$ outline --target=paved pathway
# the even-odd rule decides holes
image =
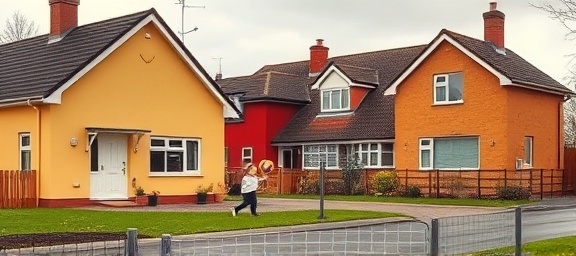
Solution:
[[[415,204],[381,203],[375,202],[360,202],[338,201],[326,200],[324,204],[324,209],[364,210],[390,212],[405,214],[411,216],[428,223],[434,218],[453,216],[459,216],[486,213],[500,211],[507,208],[499,207],[450,206],[427,205]],[[118,208],[95,206],[85,207],[85,209],[111,210],[118,211],[206,211],[210,212],[219,211],[230,211],[230,209],[240,203],[239,201],[225,201],[221,203],[214,203],[201,205],[195,204],[178,204],[164,205],[160,204],[154,207],[145,206],[141,207],[136,207]],[[258,198],[258,211],[262,213],[269,212],[304,210],[319,210],[319,200],[306,199]],[[239,214],[248,214],[250,209],[246,208]]]

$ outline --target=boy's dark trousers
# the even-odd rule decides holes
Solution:
[[[253,192],[244,193],[242,194],[243,198],[243,202],[235,208],[236,213],[237,213],[244,208],[249,205],[250,205],[250,210],[252,215],[256,215],[258,213],[256,212],[257,202],[256,191],[251,191]]]

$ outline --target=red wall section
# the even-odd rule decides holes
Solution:
[[[357,87],[355,86],[350,88],[350,106],[352,110],[354,110],[358,108],[358,107],[366,96],[372,89],[361,87]]]
[[[271,147],[271,141],[286,125],[300,108],[301,105],[267,102],[259,102],[255,103],[248,103],[244,105],[244,122],[234,123],[227,123],[225,127],[225,144],[228,149],[228,167],[240,167],[242,160],[242,147],[252,147],[253,151],[253,161],[258,162],[263,159],[270,159],[277,165],[278,159],[277,147]]]

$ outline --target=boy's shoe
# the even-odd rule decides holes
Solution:
[[[233,208],[231,209],[232,213],[232,216],[235,217],[236,217],[237,214],[235,208]]]
[[[261,215],[257,213],[256,214],[252,214],[253,217],[256,217]]]

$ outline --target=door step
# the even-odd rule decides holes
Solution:
[[[143,206],[138,204],[133,201],[127,201],[122,200],[124,201],[102,201],[98,202],[98,204],[109,207],[134,207]]]

